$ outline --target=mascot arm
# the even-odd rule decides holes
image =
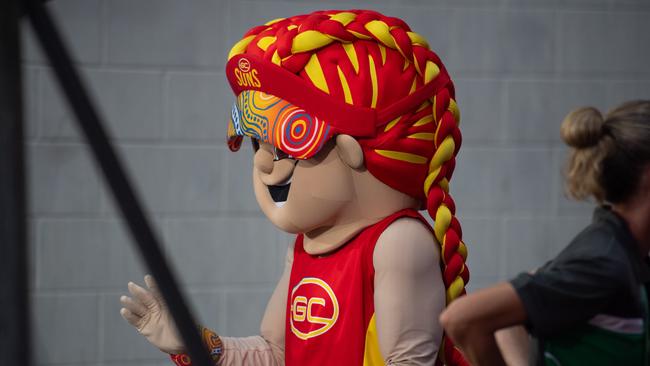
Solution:
[[[418,219],[404,218],[396,221],[387,228],[378,239],[373,255],[373,261],[375,269],[375,291],[374,296],[376,324],[379,348],[386,365],[434,365],[443,333],[443,330],[438,321],[438,315],[445,309],[445,290],[440,269],[440,253],[439,246],[432,234]]]
[[[261,325],[261,332],[259,336],[243,337],[220,337],[220,345],[222,352],[218,357],[214,357],[216,365],[225,366],[253,365],[258,366],[284,366],[284,349],[285,327],[286,301],[290,275],[293,262],[293,244],[288,250],[283,274],[272,295],[265,312]],[[175,354],[171,356],[173,362],[178,366],[192,366],[190,358],[184,354]],[[216,333],[202,327],[205,342],[210,346],[209,338],[215,339]]]

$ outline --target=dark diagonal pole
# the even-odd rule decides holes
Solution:
[[[27,244],[26,237],[26,212],[23,125],[22,117],[22,86],[20,63],[19,22],[18,0],[2,0],[0,4],[0,365],[30,365],[29,307],[27,290],[28,276]]]
[[[106,132],[92,103],[77,71],[73,66],[70,55],[51,16],[41,0],[25,0],[24,5],[41,47],[52,65],[59,84],[85,136],[109,186],[142,256],[148,268],[156,279],[162,294],[168,306],[194,364],[198,366],[211,366],[211,360],[201,341],[197,326],[181,294],[177,284],[171,273],[168,263],[162,252],[158,241],[145,215],[141,204],[124,172],[123,166],[108,140]]]

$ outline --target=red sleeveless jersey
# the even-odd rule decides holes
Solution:
[[[334,365],[357,366],[384,365],[384,360],[380,353],[376,333],[374,310],[374,277],[373,254],[377,239],[386,228],[397,219],[407,217],[420,219],[429,228],[428,224],[415,210],[407,209],[395,213],[364,229],[346,244],[332,253],[325,256],[313,256],[305,252],[303,245],[303,234],[298,235],[295,242],[294,256],[290,279],[287,306],[285,349],[285,365],[290,366]]]

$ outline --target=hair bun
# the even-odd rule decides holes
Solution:
[[[561,126],[561,137],[568,145],[577,149],[588,148],[596,145],[604,135],[604,117],[598,109],[591,107],[584,107],[571,111],[565,118]]]

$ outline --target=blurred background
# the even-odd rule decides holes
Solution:
[[[233,97],[222,72],[228,51],[247,29],[271,19],[326,8],[369,8],[404,19],[413,30],[425,36],[448,68],[456,84],[464,142],[451,186],[469,249],[470,291],[538,266],[558,252],[590,219],[593,204],[572,203],[563,194],[561,171],[566,150],[559,139],[559,126],[564,115],[575,106],[592,105],[605,110],[629,99],[650,97],[650,0],[438,0],[322,1],[130,0],[54,0],[48,6],[56,16],[109,127],[111,136],[125,161],[200,321],[227,336],[257,335],[261,314],[283,266],[282,260],[291,237],[274,228],[257,208],[250,181],[251,150],[230,153],[225,143],[226,123]],[[141,283],[145,271],[86,146],[78,131],[26,23],[24,56],[30,201],[31,289],[35,357],[38,365],[143,366],[170,365],[165,356],[147,343],[119,316],[119,299],[130,279]]]

